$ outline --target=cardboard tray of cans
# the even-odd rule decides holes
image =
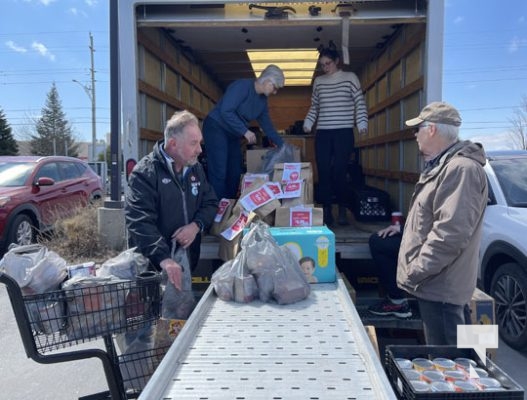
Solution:
[[[456,399],[513,399],[524,400],[524,389],[487,357],[486,366],[479,358],[474,349],[464,348],[458,348],[454,346],[415,346],[387,345],[385,355],[385,366],[388,377],[396,393],[400,399],[433,400],[439,399],[443,400]],[[427,386],[425,377],[420,374],[418,379],[416,373],[423,374],[415,368],[413,373],[408,373],[403,366],[408,360],[412,361],[420,358],[429,360],[442,359],[448,361],[460,358],[469,359],[475,361],[475,369],[483,375],[485,371],[494,383],[493,378],[499,382],[499,388],[484,387],[485,380],[470,379],[465,372],[467,386],[474,385],[473,392],[463,385],[452,381],[448,385],[455,391],[432,391],[432,385]],[[460,364],[456,364],[452,369],[464,371]],[[442,384],[440,383],[433,387],[440,389]],[[416,364],[412,362],[409,366],[413,369]],[[409,377],[416,374],[416,379]],[[440,368],[441,364],[433,366]],[[435,368],[438,372],[440,369]],[[443,370],[443,374],[447,372]]]

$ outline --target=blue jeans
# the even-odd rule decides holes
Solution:
[[[425,339],[427,345],[457,345],[457,325],[466,325],[465,310],[465,306],[440,302],[436,302],[418,299],[419,308],[423,324]]]
[[[226,131],[212,118],[205,118],[203,125],[203,132],[207,161],[207,169],[208,179],[215,191],[218,199],[225,198],[234,199],[238,197],[238,192],[242,170],[242,157],[240,141],[241,138],[230,132]]]

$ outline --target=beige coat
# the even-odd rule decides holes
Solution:
[[[459,305],[463,305],[469,302],[476,285],[479,248],[484,211],[486,207],[488,195],[487,180],[483,167],[486,161],[484,151],[481,145],[467,141],[457,143],[442,156],[438,164],[431,170],[422,174],[415,188],[405,226],[398,258],[397,283],[400,288],[417,297],[422,299]]]

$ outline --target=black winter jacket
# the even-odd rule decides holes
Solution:
[[[171,257],[171,236],[178,228],[194,221],[199,221],[205,229],[209,228],[217,211],[218,201],[212,186],[208,182],[202,166],[199,162],[188,169],[181,184],[175,177],[173,171],[169,170],[164,157],[160,150],[164,141],[159,141],[154,147],[152,152],[140,160],[133,170],[129,178],[129,187],[126,195],[125,214],[130,246],[137,247],[139,252],[148,258],[155,268],[159,270],[161,261]],[[189,249],[189,253],[191,268],[195,268],[199,259],[201,236],[199,233]]]

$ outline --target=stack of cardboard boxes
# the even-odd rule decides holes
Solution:
[[[248,150],[247,165],[252,170],[242,176],[240,199],[221,199],[216,217],[209,232],[220,239],[219,256],[224,262],[233,259],[238,253],[244,229],[248,229],[252,220],[259,219],[271,226],[271,233],[279,245],[286,245],[290,248],[301,263],[312,264],[313,268],[310,279],[312,283],[334,282],[336,278],[335,271],[335,240],[334,233],[323,225],[322,209],[315,207],[313,197],[313,173],[311,164],[299,162],[275,164],[272,176],[259,173],[263,154],[257,150]]]

